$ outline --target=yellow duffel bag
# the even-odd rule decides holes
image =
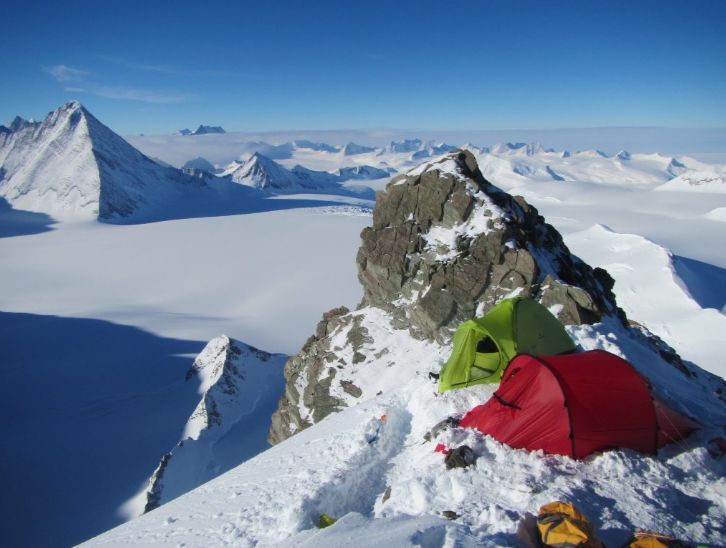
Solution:
[[[559,548],[602,548],[602,544],[596,537],[594,528],[588,518],[572,504],[560,501],[555,501],[544,505],[540,508],[537,523],[541,541],[544,546]]]

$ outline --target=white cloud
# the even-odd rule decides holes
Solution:
[[[79,86],[66,87],[65,91],[87,93],[107,98],[129,100],[157,104],[168,104],[185,102],[197,98],[193,95],[174,90],[154,90],[137,88],[122,86],[112,86],[91,82],[86,82]]]
[[[80,93],[87,93],[111,99],[129,100],[157,104],[165,104],[180,103],[195,99],[196,96],[173,89],[148,89],[126,86],[108,85],[88,79],[90,72],[61,64],[50,67],[41,67],[44,71],[51,75],[56,81],[66,84],[65,91]],[[154,70],[160,71],[163,67],[155,67]]]
[[[225,69],[216,69],[194,68],[171,64],[153,64],[139,63],[112,56],[98,55],[97,57],[103,60],[131,70],[153,72],[194,78],[209,77],[237,77],[256,80],[260,79],[260,75],[256,74],[236,72]]]
[[[60,82],[79,81],[84,80],[88,73],[89,72],[79,69],[74,68],[63,64],[59,64],[51,67],[43,67],[43,70],[48,73]]]

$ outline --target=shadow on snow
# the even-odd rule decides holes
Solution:
[[[142,209],[125,218],[100,219],[103,223],[114,224],[142,224],[162,221],[261,213],[294,209],[359,205],[367,209],[372,208],[375,193],[366,187],[367,192],[362,193],[340,189],[333,196],[330,189],[322,189],[314,191],[306,190],[298,191],[305,197],[289,197],[283,194],[272,194],[242,185],[219,181],[212,187],[194,194],[186,195],[166,202],[159,207]]]
[[[686,286],[690,294],[702,308],[714,308],[722,312],[726,306],[726,270],[717,266],[681,256],[674,256],[674,266],[677,274]]]
[[[29,235],[31,235],[53,230],[52,225],[55,224],[55,220],[47,214],[15,209],[7,202],[4,198],[0,197],[0,238]]]
[[[197,381],[185,382],[183,377],[193,362],[189,355],[200,352],[205,343],[165,338],[135,328],[97,320],[0,312],[0,431],[3,447],[0,453],[0,529],[8,546],[65,546],[78,543],[124,521],[118,514],[120,505],[134,495],[155,468],[161,456],[177,443],[186,420],[198,402]]]

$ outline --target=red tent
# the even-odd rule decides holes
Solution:
[[[675,412],[653,398],[648,384],[627,361],[607,352],[597,351],[553,356],[518,355],[509,365],[498,389],[490,400],[468,412],[460,422],[460,426],[475,428],[512,447],[582,458],[594,452],[617,448],[629,448],[646,453],[653,453],[665,444],[679,440],[698,428],[697,424]]]

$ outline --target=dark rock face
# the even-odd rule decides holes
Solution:
[[[361,235],[362,243],[357,256],[358,276],[365,294],[358,310],[373,307],[384,310],[392,317],[394,328],[407,330],[415,338],[447,343],[458,323],[484,313],[505,297],[516,295],[533,297],[552,310],[564,324],[595,323],[605,315],[615,316],[625,323],[625,315],[617,306],[612,292],[613,280],[603,269],[593,269],[570,253],[558,232],[521,197],[513,197],[494,186],[483,177],[473,155],[467,151],[457,151],[396,178],[377,197],[372,226],[365,228]],[[367,358],[360,350],[369,337],[361,323],[361,316],[342,308],[326,312],[313,335],[298,354],[285,365],[286,391],[274,416],[268,440],[277,443],[345,406],[345,401],[330,395],[330,387],[337,382],[348,396],[359,398],[362,390],[349,380],[336,381],[338,371]],[[342,327],[347,329],[345,343],[333,342],[331,335]],[[340,357],[343,350],[351,357],[350,364]]]
[[[286,382],[285,391],[278,408],[272,417],[268,440],[272,444],[279,443],[296,432],[306,428],[333,412],[339,411],[344,403],[329,394],[329,389],[336,376],[336,368],[330,363],[335,360],[335,356],[328,347],[329,335],[348,318],[349,309],[341,307],[326,312],[318,324],[314,335],[310,337],[299,353],[288,360],[284,368]],[[301,414],[300,407],[311,410],[309,415]],[[299,390],[298,386],[304,386],[303,391]]]
[[[447,341],[451,329],[463,321],[487,310],[512,292],[536,298],[549,307],[559,305],[559,318],[566,324],[594,323],[607,313],[624,316],[616,306],[612,291],[612,280],[603,270],[595,270],[571,255],[558,232],[544,221],[535,208],[520,197],[512,197],[489,183],[481,174],[472,155],[464,150],[451,156],[417,176],[406,175],[393,179],[385,193],[379,194],[371,227],[364,229],[358,257],[359,277],[364,289],[364,304],[379,307],[391,313],[403,328],[408,327],[414,336]],[[431,235],[444,228],[454,237],[453,245],[438,244]],[[459,175],[448,172],[453,162],[460,171]]]

